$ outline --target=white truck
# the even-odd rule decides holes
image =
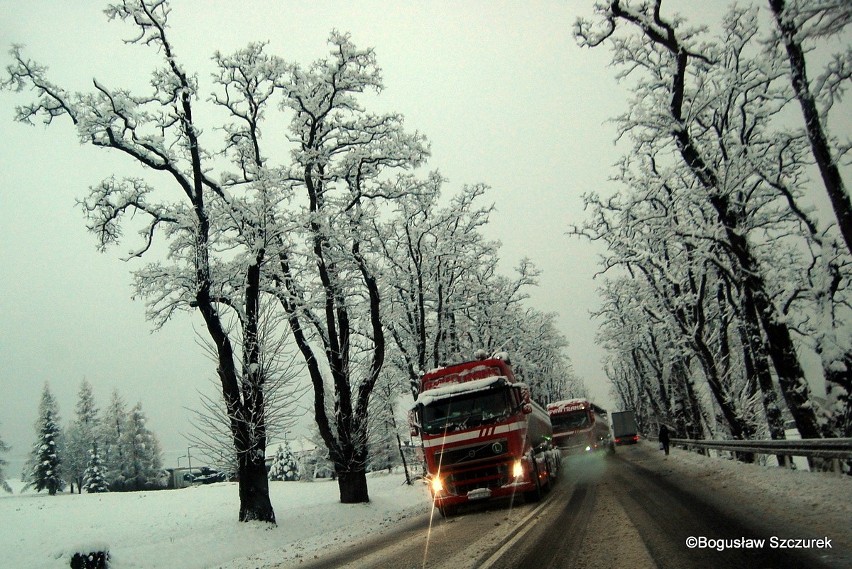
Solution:
[[[611,413],[612,427],[614,440],[616,445],[633,444],[637,443],[639,440],[638,428],[636,422],[634,410],[626,410]]]

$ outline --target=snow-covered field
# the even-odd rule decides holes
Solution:
[[[270,482],[270,492],[278,523],[277,528],[261,523],[238,523],[239,502],[236,483],[222,483],[165,491],[73,495],[19,494],[20,482],[9,480],[16,494],[0,493],[0,566],[21,569],[67,568],[74,552],[107,547],[110,553],[110,569],[174,567],[184,569],[216,568],[247,569],[292,560],[295,567],[301,558],[325,551],[387,528],[398,521],[428,511],[428,491],[421,482],[406,487],[403,474],[371,474],[368,481],[371,503],[359,505],[340,505],[337,483],[332,481],[302,482]]]
[[[67,495],[0,493],[0,566],[21,569],[66,568],[73,551],[100,546],[109,547],[112,568],[253,569],[283,563],[298,567],[301,561],[388,529],[401,520],[428,512],[428,491],[422,483],[405,486],[403,474],[372,474],[369,479],[370,504],[341,505],[335,481],[269,483],[278,522],[277,528],[258,523],[237,523],[238,501],[236,484],[226,483],[155,492]],[[657,452],[625,456],[665,476],[691,480],[702,485],[709,495],[745,514],[789,519],[791,523],[836,538],[838,547],[847,548],[852,544],[852,477],[790,470],[704,457],[675,448],[667,459]],[[9,480],[17,492],[20,482]]]

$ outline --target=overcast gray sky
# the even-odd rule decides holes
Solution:
[[[559,312],[559,326],[570,342],[569,355],[595,400],[610,407],[609,386],[603,376],[589,311],[597,306],[594,247],[564,235],[569,224],[582,221],[581,194],[587,191],[609,192],[607,178],[617,157],[614,128],[605,121],[626,109],[626,94],[616,83],[608,49],[580,50],[570,34],[577,15],[591,15],[591,1],[463,2],[311,2],[269,1],[235,2],[194,0],[173,2],[171,37],[184,68],[198,72],[205,93],[209,91],[210,56],[217,49],[227,54],[251,41],[269,40],[269,52],[305,64],[328,54],[326,41],[332,28],[350,32],[357,47],[375,47],[386,87],[373,110],[395,110],[405,115],[407,129],[423,132],[433,144],[428,169],[438,169],[448,178],[447,193],[480,181],[493,187],[487,198],[497,205],[487,234],[504,242],[501,255],[506,273],[526,255],[544,272],[530,302],[538,309]],[[59,401],[63,422],[71,418],[81,380],[92,383],[99,405],[104,408],[114,387],[132,404],[140,400],[166,452],[166,466],[176,465],[177,454],[186,453],[187,407],[197,407],[198,390],[210,391],[214,368],[197,345],[190,316],[182,316],[154,335],[144,317],[144,303],[130,300],[130,271],[140,265],[119,260],[133,243],[100,255],[74,201],[107,175],[134,172],[127,160],[107,151],[81,146],[67,119],[52,128],[12,123],[14,105],[30,101],[28,95],[0,94],[0,332],[0,436],[13,447],[7,459],[23,458],[34,440],[33,427],[42,386],[47,380]],[[51,80],[69,90],[90,91],[93,77],[112,87],[145,88],[155,55],[148,50],[120,42],[134,33],[125,23],[107,21],[100,1],[77,2],[0,0],[0,35],[5,53],[11,43],[26,44],[26,55],[48,66]],[[704,20],[713,20],[728,3],[714,2],[689,5],[690,10],[707,10]]]

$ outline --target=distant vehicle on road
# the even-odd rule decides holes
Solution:
[[[228,478],[227,474],[205,466],[197,469],[193,469],[191,472],[184,475],[184,481],[195,484],[210,484],[212,483],[226,481]]]
[[[614,412],[612,414],[613,434],[616,445],[633,444],[637,444],[640,438],[634,412],[635,411],[629,410]]]
[[[568,453],[579,453],[603,450],[614,452],[614,445],[606,410],[585,399],[580,398],[560,401],[548,404],[547,409],[553,428],[554,445]]]

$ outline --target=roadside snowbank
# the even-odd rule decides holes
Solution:
[[[815,472],[780,468],[772,457],[766,465],[744,463],[729,459],[706,456],[674,447],[667,458],[648,440],[639,445],[640,452],[624,455],[634,463],[671,479],[673,483],[700,493],[708,501],[721,510],[730,512],[739,518],[751,520],[757,527],[765,520],[782,521],[789,531],[788,537],[819,537],[828,536],[834,539],[834,549],[852,557],[852,477],[830,472]],[[618,447],[620,452],[629,447]]]

